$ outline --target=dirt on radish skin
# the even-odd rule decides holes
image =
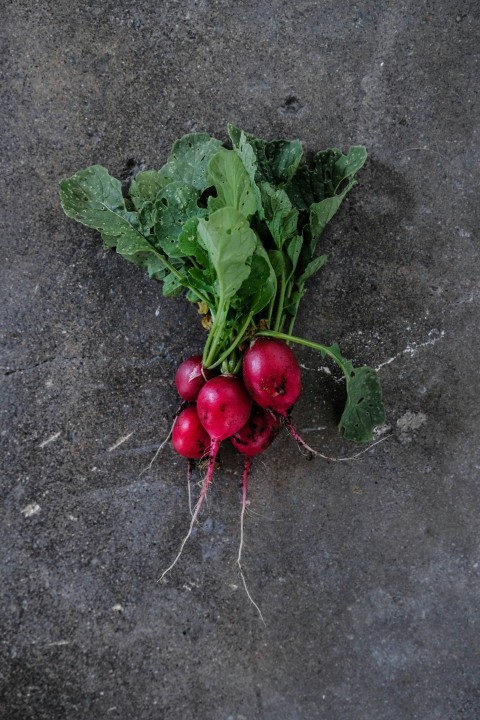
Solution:
[[[229,439],[236,450],[247,457],[252,458],[263,452],[270,446],[277,436],[280,430],[280,423],[276,416],[270,412],[256,405],[254,405],[247,423]]]

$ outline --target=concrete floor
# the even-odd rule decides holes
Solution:
[[[1,488],[0,718],[7,720],[159,720],[476,720],[480,717],[479,378],[478,125],[478,45],[480,13],[475,0],[357,2],[258,0],[72,3],[20,1],[3,5],[1,74],[3,242],[3,476]],[[312,282],[298,322],[297,333],[323,342],[339,340],[346,356],[379,368],[392,437],[350,464],[306,459],[286,436],[255,466],[245,532],[244,567],[249,586],[266,619],[265,628],[245,596],[235,561],[239,538],[240,460],[227,448],[204,514],[180,562],[163,585],[156,580],[177,549],[189,521],[185,467],[168,448],[147,474],[140,475],[168,430],[177,402],[172,380],[178,362],[203,344],[197,313],[183,299],[165,299],[141,271],[101,248],[97,235],[64,217],[58,202],[58,179],[92,163],[105,164],[115,176],[126,177],[138,168],[162,166],[172,142],[187,131],[203,130],[225,139],[227,121],[263,137],[299,137],[309,151],[365,143],[370,155],[360,181],[322,241],[330,262]],[[354,454],[335,432],[343,387],[322,371],[323,360],[303,349],[304,391],[293,416],[309,441],[329,455]]]

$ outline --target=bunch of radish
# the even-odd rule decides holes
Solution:
[[[164,296],[183,295],[197,307],[206,336],[203,353],[185,360],[176,372],[176,386],[184,404],[174,422],[171,439],[175,450],[190,461],[205,459],[207,468],[192,516],[191,531],[211,483],[220,444],[228,439],[244,457],[242,518],[245,507],[248,474],[252,458],[268,448],[283,425],[297,441],[310,450],[291,424],[290,412],[301,392],[300,367],[290,346],[293,342],[315,349],[338,366],[344,377],[347,400],[338,426],[345,440],[368,443],[376,426],[384,423],[384,409],[376,371],[367,366],[356,367],[344,358],[337,343],[326,345],[293,335],[293,328],[309,279],[326,264],[327,256],[317,253],[317,245],[327,225],[356,181],[355,176],[366,160],[365,148],[355,145],[345,154],[335,148],[316,153],[311,167],[302,161],[303,149],[299,140],[264,141],[229,125],[230,148],[206,133],[193,133],[178,139],[162,169],[141,171],[126,188],[103,167],[95,164],[60,182],[62,208],[68,216],[100,232],[106,248],[113,248],[127,260],[145,269],[152,279],[162,282]]]
[[[208,457],[208,467],[194,514],[196,519],[212,479],[217,455],[222,441],[230,439],[235,449],[245,457],[244,480],[244,494],[246,498],[246,488],[251,459],[266,450],[278,435],[282,419],[291,425],[287,413],[299,396],[301,389],[300,368],[294,354],[284,342],[266,337],[254,339],[244,354],[242,369],[243,380],[233,374],[224,374],[213,377],[203,367],[201,356],[193,356],[184,361],[177,370],[175,382],[180,397],[190,404],[179,412],[172,429],[172,444],[177,453],[190,460],[196,460]]]

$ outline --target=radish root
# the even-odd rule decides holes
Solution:
[[[334,457],[323,454],[309,446],[297,432],[290,419],[285,416],[282,416],[283,423],[291,436],[292,436],[299,445],[303,447],[313,455],[332,462],[342,462],[354,460],[369,451],[375,446],[391,437],[392,434],[387,435],[379,439],[372,443],[366,448],[351,456],[347,457]]]
[[[244,520],[247,502],[248,477],[252,462],[249,457],[245,457],[244,464],[242,491],[242,506],[240,518],[240,540],[237,561],[240,576],[242,580],[245,591],[248,598],[257,611],[262,623],[266,626],[264,618],[260,608],[251,595],[246,582],[241,563],[242,554],[244,542]]]
[[[151,469],[153,464],[162,450],[171,438],[175,424],[177,416],[178,416],[178,412],[177,412],[172,423],[170,430],[167,436],[160,445],[156,451],[154,456],[148,466],[147,466],[139,473],[139,478],[146,472]]]
[[[193,528],[203,504],[209,487],[212,482],[216,459],[221,442],[218,440],[212,440],[209,457],[207,473],[202,483],[201,491],[192,514],[189,529],[181,544],[178,552],[172,563],[164,570],[158,579],[158,582],[162,582],[164,578],[173,568],[177,563],[181,556],[184,548],[192,533]]]

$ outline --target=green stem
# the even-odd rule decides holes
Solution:
[[[288,335],[292,335],[293,329],[296,319],[298,312],[299,307],[301,298],[304,296],[302,295],[301,295],[295,306],[294,312],[289,324],[287,332]]]
[[[228,302],[225,309],[225,303],[221,297],[220,299],[217,314],[211,331],[212,335],[212,340],[207,352],[204,351],[203,358],[203,366],[208,369],[214,361],[222,341],[221,337],[225,327],[228,310]]]
[[[253,315],[249,314],[246,320],[242,326],[234,341],[230,345],[220,356],[213,364],[208,366],[209,369],[213,369],[220,365],[233,351],[240,344],[244,337],[252,320]]]
[[[259,331],[256,336],[266,336],[284,340],[288,342],[293,342],[317,350],[323,355],[330,357],[342,370],[342,371],[348,380],[348,370],[340,361],[337,355],[332,351],[330,347],[294,336],[285,333],[273,331]]]
[[[213,325],[211,329],[210,329],[204,346],[202,363],[204,366],[204,360],[207,356],[213,339],[214,334],[213,329]]]
[[[280,292],[279,296],[277,309],[274,326],[274,331],[278,331],[281,327],[283,312],[283,307],[284,303],[286,286],[285,276],[283,272],[280,279]]]

